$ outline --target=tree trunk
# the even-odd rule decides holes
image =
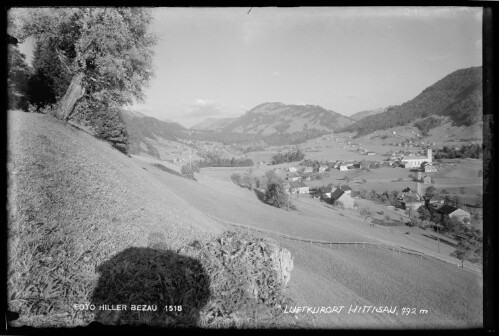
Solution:
[[[58,105],[58,115],[61,120],[67,121],[72,112],[77,101],[83,97],[85,93],[85,90],[82,85],[82,81],[84,74],[82,73],[78,73],[73,77],[69,86],[66,92],[60,101]]]

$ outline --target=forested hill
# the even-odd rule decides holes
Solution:
[[[377,130],[387,129],[408,124],[420,118],[424,118],[433,115],[449,116],[456,126],[469,126],[477,123],[481,121],[483,111],[482,71],[482,67],[474,67],[455,71],[424,90],[417,96],[413,99],[401,105],[395,106],[388,108],[386,112],[368,116],[360,120],[353,124],[341,129],[336,132],[357,132],[357,137],[372,133]]]
[[[264,103],[255,107],[222,129],[226,132],[245,133],[267,135],[280,134],[288,134],[310,130],[323,131],[329,132],[353,123],[351,119],[333,111],[325,109],[316,105],[288,105],[277,102],[272,103]]]
[[[121,111],[126,124],[129,135],[130,151],[131,154],[138,154],[141,152],[140,145],[141,141],[147,148],[147,153],[158,158],[159,155],[154,147],[154,140],[161,139],[175,141],[179,138],[187,138],[188,134],[186,129],[178,123],[163,121],[142,114],[138,112],[127,110],[123,110]]]

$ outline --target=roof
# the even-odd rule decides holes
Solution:
[[[404,195],[401,201],[405,203],[421,202],[421,200],[415,195]]]
[[[299,181],[297,182],[292,182],[288,183],[290,184],[290,188],[296,188],[309,187],[304,183]]]
[[[332,199],[336,199],[335,200],[340,198],[344,193],[344,191],[338,188],[332,192],[331,197]]]
[[[408,157],[403,157],[402,160],[403,161],[421,160],[428,160],[428,157],[426,156],[412,156]]]
[[[322,188],[322,190],[324,193],[328,193],[333,192],[333,190],[337,189],[333,187],[324,187],[326,188]]]
[[[346,191],[351,191],[352,189],[347,185],[341,185],[340,188],[341,190]]]
[[[446,205],[442,205],[440,208],[436,209],[437,211],[442,213],[448,215],[459,209],[453,206],[448,205],[444,204]]]

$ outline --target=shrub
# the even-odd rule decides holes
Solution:
[[[189,246],[182,248],[178,253],[188,256],[194,260],[198,260],[207,274],[211,293],[208,301],[199,313],[200,317],[199,322],[199,327],[231,328],[229,327],[269,326],[285,316],[283,307],[292,303],[285,290],[290,278],[290,273],[293,268],[293,260],[290,252],[285,249],[281,249],[276,241],[266,238],[258,238],[248,234],[227,231],[219,237],[204,244],[195,242]],[[197,277],[193,276],[194,284]]]
[[[289,197],[286,193],[281,183],[272,182],[268,185],[264,195],[264,201],[268,204],[279,208],[286,207],[289,203]]]
[[[194,176],[194,172],[190,166],[191,165],[183,165],[181,168],[181,172],[183,176],[189,179],[196,181],[195,177]]]
[[[369,208],[364,206],[359,208],[359,211],[362,216],[370,216],[372,214],[372,210]]]

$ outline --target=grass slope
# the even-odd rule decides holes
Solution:
[[[86,324],[92,320],[92,316],[74,311],[72,304],[89,302],[93,290],[98,280],[97,267],[110,258],[130,247],[146,247],[156,239],[161,239],[164,244],[172,249],[179,248],[194,239],[203,240],[221,232],[219,225],[191,207],[168,189],[160,186],[146,170],[135,164],[133,160],[114,149],[107,143],[66,125],[46,115],[30,114],[18,111],[8,111],[9,148],[8,167],[8,212],[9,216],[8,239],[9,244],[8,293],[9,310],[20,312],[21,317],[16,323],[41,326],[66,326]],[[149,165],[148,169],[157,169]]]
[[[290,291],[300,306],[367,305],[391,305],[400,307],[415,307],[429,310],[428,315],[406,316],[391,316],[343,314],[305,315],[298,318],[306,318],[311,325],[316,327],[363,328],[436,328],[477,327],[482,324],[482,279],[480,274],[441,261],[422,259],[412,256],[376,248],[358,248],[348,247],[329,249],[273,237],[284,247],[290,250],[295,258],[295,267],[291,276]],[[434,246],[426,246],[405,237],[404,233],[397,230],[373,228],[366,224],[344,217],[324,207],[295,201],[299,211],[290,213],[261,203],[254,193],[224,181],[197,174],[198,183],[189,181],[182,183],[176,177],[158,170],[153,172],[162,183],[199,210],[222,219],[297,236],[330,241],[369,241],[400,245],[435,255]]]

